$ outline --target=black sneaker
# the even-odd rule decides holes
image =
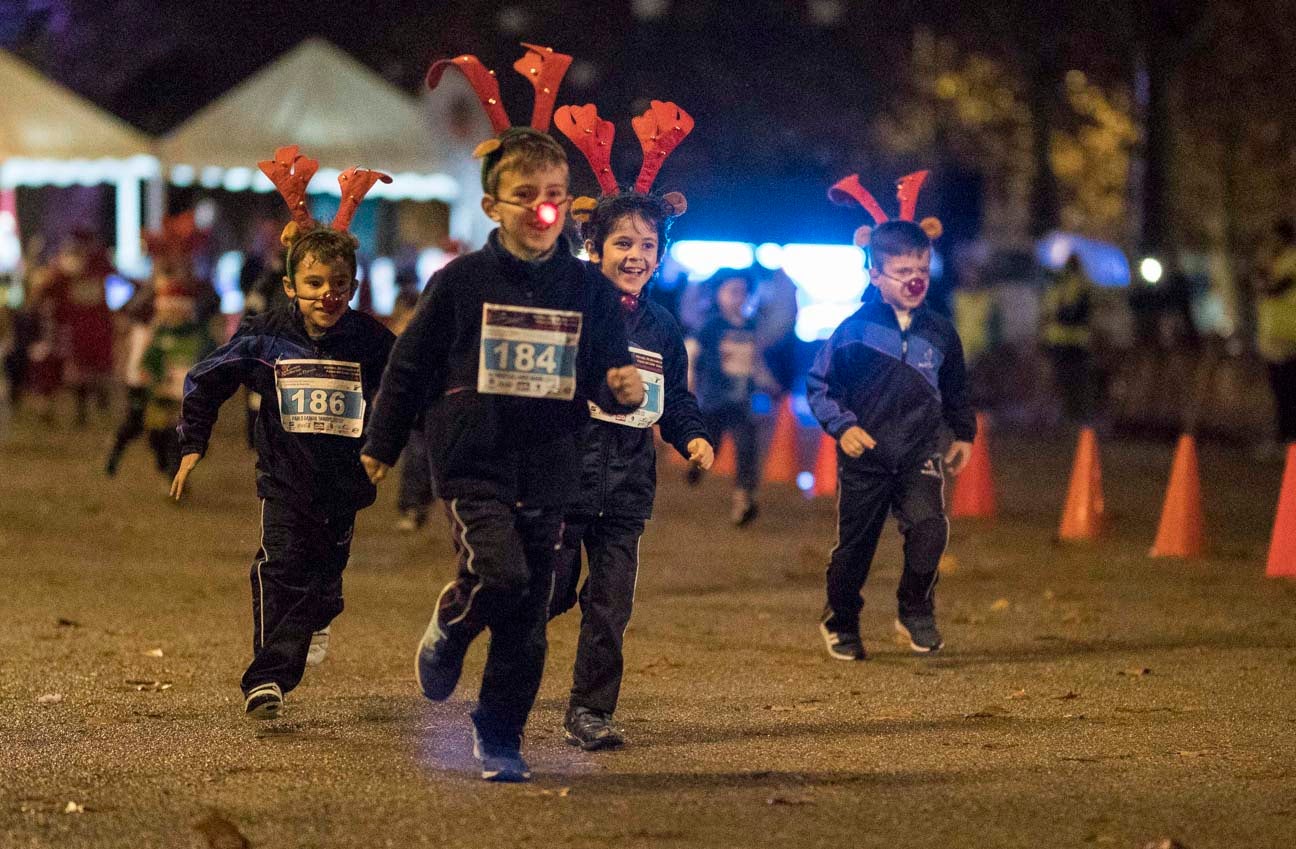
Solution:
[[[258,686],[248,693],[245,703],[245,714],[249,719],[268,720],[276,718],[283,705],[283,697],[281,689],[277,683],[270,682]]]
[[[939,651],[943,646],[943,639],[936,626],[934,615],[902,617],[895,619],[895,630],[903,637],[908,639],[911,649],[916,653],[933,653]]]
[[[529,780],[531,776],[530,769],[517,748],[484,742],[474,726],[473,733],[473,753],[481,767],[481,778],[486,781],[499,782],[524,782]]]
[[[858,632],[838,632],[830,630],[826,625],[821,623],[819,628],[829,655],[834,659],[846,661],[862,661],[867,659],[867,654]]]
[[[463,662],[470,640],[454,639],[444,633],[438,624],[438,616],[435,612],[416,652],[416,677],[423,693],[429,700],[444,701],[451,696],[461,675]]]
[[[612,722],[610,715],[576,706],[568,711],[563,724],[565,740],[568,744],[579,747],[585,751],[617,748],[625,744],[624,737]]]
[[[686,484],[691,487],[695,487],[700,484],[703,474],[702,469],[698,466],[694,465],[690,465],[684,476]]]

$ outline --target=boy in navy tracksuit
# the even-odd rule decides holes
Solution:
[[[868,243],[871,282],[860,309],[841,324],[821,350],[807,378],[809,404],[824,430],[838,441],[839,486],[838,537],[827,571],[827,603],[820,628],[830,656],[843,660],[865,660],[866,654],[859,633],[861,594],[888,510],[895,515],[904,539],[904,566],[897,594],[899,614],[895,624],[916,652],[935,652],[944,644],[935,622],[934,590],[938,577],[938,564],[947,542],[948,524],[943,507],[944,468],[956,475],[968,461],[976,423],[967,399],[962,346],[952,323],[923,304],[930,278],[931,237],[911,220],[895,220],[877,227]],[[954,441],[943,458],[938,449],[942,422],[953,431]]]
[[[417,654],[416,671],[423,694],[436,701],[450,697],[459,679],[466,650],[483,629],[492,632],[474,720],[474,751],[487,781],[524,781],[531,775],[520,751],[523,729],[540,684],[547,647],[545,625],[564,513],[578,494],[581,464],[575,437],[588,415],[587,399],[612,413],[631,412],[645,399],[642,381],[631,360],[614,290],[596,269],[574,258],[560,224],[569,199],[567,155],[553,138],[532,128],[511,128],[502,132],[483,160],[483,210],[499,225],[484,248],[457,258],[432,276],[385,372],[363,459],[372,480],[379,481],[396,461],[416,416],[422,411],[437,495],[444,500],[459,561],[458,576],[443,589]]]
[[[669,226],[687,205],[681,194],[651,195],[642,174],[634,191],[619,191],[606,161],[607,147],[591,148],[583,125],[600,121],[591,107],[564,107],[557,112],[557,126],[586,153],[606,192],[581,226],[590,259],[617,288],[629,343],[648,392],[643,406],[628,415],[612,415],[593,404],[582,431],[583,470],[579,500],[568,511],[550,610],[552,618],[581,603],[581,622],[568,709],[564,721],[565,740],[588,751],[619,746],[625,741],[612,719],[618,700],[623,670],[622,638],[631,616],[638,566],[639,540],[652,513],[656,482],[656,459],[652,428],[658,424],[665,441],[697,467],[710,468],[714,452],[694,398],[688,389],[688,357],[678,325],[666,309],[643,295],[666,250]],[[659,116],[666,127],[692,128],[692,119],[672,104],[653,102],[652,109],[635,124],[651,145],[661,134],[644,126]],[[582,545],[589,569],[584,584],[580,585]],[[671,148],[688,132],[684,129],[668,143]],[[656,165],[663,157],[644,157]]]
[[[356,512],[374,502],[376,491],[359,462],[360,436],[395,337],[377,320],[346,308],[356,286],[356,238],[344,230],[356,205],[378,174],[353,170],[343,173],[343,207],[330,227],[318,226],[304,210],[305,186],[318,164],[289,147],[276,152],[276,160],[260,163],[293,208],[295,221],[285,229],[286,271],[282,284],[290,302],[246,320],[230,341],[193,367],[185,378],[178,430],[182,460],[170,491],[179,500],[189,474],[205,453],[220,406],[243,385],[264,398],[254,426],[257,494],[261,501],[261,537],[251,572],[254,656],[241,681],[248,717],[267,720],[279,714],[285,694],[299,683],[307,663],[322,660],[330,623],[343,609],[341,574],[348,560]]]

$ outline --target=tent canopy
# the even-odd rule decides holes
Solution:
[[[256,162],[270,158],[277,147],[297,143],[304,154],[321,161],[321,170],[311,185],[312,191],[336,191],[335,173],[354,165],[384,171],[398,178],[396,184],[375,186],[372,196],[450,199],[457,193],[457,184],[447,176],[436,173],[430,128],[417,102],[340,49],[322,39],[308,39],[219,98],[163,138],[158,147],[159,155],[170,168],[171,181],[183,185],[195,181],[234,190],[271,190],[271,184],[256,169]]]

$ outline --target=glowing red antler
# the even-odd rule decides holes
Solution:
[[[597,178],[602,194],[610,195],[618,193],[618,184],[611,168],[611,153],[615,130],[614,125],[598,116],[596,107],[591,103],[580,107],[567,106],[559,107],[554,116],[555,128],[564,135],[584,154]]]
[[[642,193],[648,192],[657,176],[666,158],[694,128],[694,121],[690,115],[674,103],[652,100],[649,109],[642,116],[632,119],[632,125],[641,143],[644,158],[641,170],[635,184],[635,190]]]
[[[429,89],[435,89],[439,83],[446,68],[453,66],[462,72],[472,86],[488,116],[495,133],[499,134],[511,126],[511,122],[501,102],[498,83],[493,71],[488,70],[475,56],[465,54],[452,59],[440,60],[432,64],[426,75],[426,83]]]
[[[840,205],[847,205],[849,200],[854,200],[867,211],[873,217],[875,224],[879,225],[887,222],[889,218],[875,199],[859,182],[858,174],[853,174],[840,180],[828,190],[828,196],[831,201]]]
[[[928,169],[909,174],[899,180],[897,186],[897,196],[900,202],[900,219],[912,222],[914,218],[918,196],[922,186],[929,173]]]
[[[535,90],[531,128],[547,133],[551,124],[558,89],[572,61],[572,56],[555,52],[552,48],[522,43],[529,51],[512,66],[519,73],[528,78]]]
[[[290,209],[293,221],[301,228],[305,229],[315,225],[306,204],[306,188],[319,166],[318,161],[299,154],[297,144],[276,149],[274,159],[258,162],[259,168],[274,184]]]
[[[330,226],[333,230],[346,231],[354,215],[364,197],[376,182],[392,183],[392,178],[385,173],[353,167],[339,174],[338,181],[342,191],[340,206]]]

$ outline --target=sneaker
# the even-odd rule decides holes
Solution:
[[[758,516],[759,509],[749,493],[743,490],[736,490],[733,495],[730,517],[731,523],[736,527],[740,528],[745,526]]]
[[[933,653],[939,651],[943,646],[943,639],[935,624],[935,619],[933,615],[925,615],[899,618],[895,619],[895,630],[904,638],[908,639],[911,649],[917,653]]]
[[[568,744],[579,747],[585,751],[617,748],[625,744],[624,737],[611,721],[611,715],[581,707],[574,707],[568,711],[563,724],[565,740]]]
[[[452,695],[460,677],[465,654],[471,641],[451,638],[442,631],[438,622],[438,617],[435,612],[416,652],[416,677],[423,693],[429,700],[444,701]]]
[[[312,634],[305,664],[312,666],[322,664],[327,654],[330,637],[330,627],[326,627]]]
[[[499,782],[526,782],[532,777],[529,767],[521,755],[520,750],[512,747],[485,743],[474,726],[473,733],[473,753],[481,767],[481,778],[486,781]]]
[[[834,659],[846,661],[862,661],[867,659],[867,654],[861,639],[858,633],[831,631],[826,625],[821,623],[818,628],[825,642],[828,654]]]
[[[698,466],[694,465],[690,465],[684,476],[686,484],[691,487],[695,487],[700,484],[703,474],[703,470]]]
[[[245,704],[245,714],[249,719],[268,720],[276,718],[283,705],[284,700],[280,686],[276,683],[271,682],[257,686],[247,694]]]

